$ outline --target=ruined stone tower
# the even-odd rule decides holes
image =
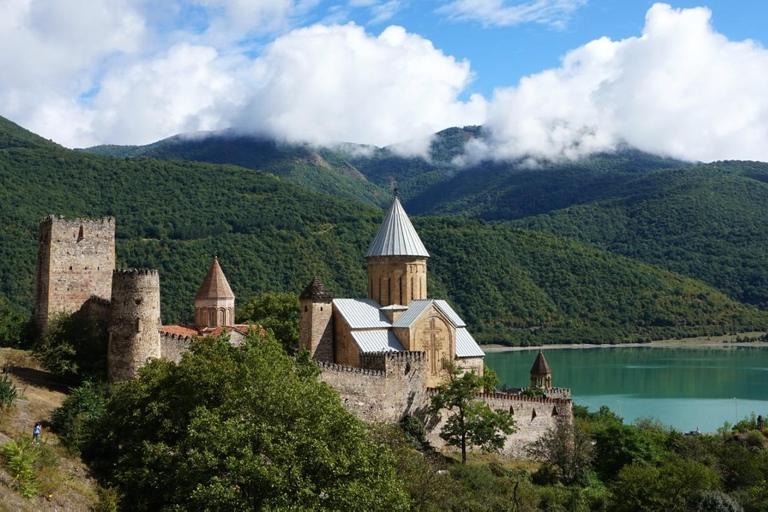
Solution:
[[[158,358],[162,355],[159,329],[161,325],[160,314],[160,293],[158,270],[134,269],[114,271],[112,282],[112,301],[111,324],[109,329],[108,370],[110,381],[128,380],[135,377],[139,368],[143,366],[149,358]]]
[[[233,326],[235,321],[235,296],[219,264],[217,255],[216,255],[208,273],[205,277],[195,296],[195,326],[198,330],[206,328],[226,327]]]
[[[394,304],[407,305],[413,300],[427,299],[427,258],[430,256],[396,196],[366,256],[368,263],[368,297],[384,307]]]
[[[77,312],[93,295],[106,300],[111,296],[112,274],[115,267],[115,222],[113,217],[106,217],[99,219],[68,219],[51,215],[41,220],[39,227],[39,244],[37,262],[37,280],[35,310],[35,316],[41,328],[45,328],[50,317],[57,312]]]
[[[333,309],[332,298],[326,287],[316,276],[300,296],[300,347],[309,350],[311,356],[321,362],[334,362],[333,334]]]

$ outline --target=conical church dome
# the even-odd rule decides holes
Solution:
[[[365,257],[388,256],[400,256],[429,257],[429,254],[404,210],[398,198],[396,196],[377,234],[367,252]]]
[[[235,296],[218,262],[218,257],[215,257],[211,266],[196,294],[195,300],[216,299],[235,299]]]

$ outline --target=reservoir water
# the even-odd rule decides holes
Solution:
[[[544,353],[552,371],[553,386],[571,388],[575,404],[588,406],[591,412],[606,404],[629,424],[638,418],[651,416],[670,426],[683,431],[698,429],[704,432],[713,432],[726,421],[733,423],[754,412],[768,418],[768,348],[762,347],[607,347],[583,349],[545,349]],[[521,387],[530,385],[530,369],[538,352],[531,350],[491,353],[486,356],[486,364],[498,372],[500,381],[512,387]]]

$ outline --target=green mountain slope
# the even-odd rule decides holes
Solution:
[[[277,169],[276,174],[310,189],[341,195],[379,205],[386,201],[386,191],[396,182],[407,210],[413,215],[445,215],[497,221],[568,237],[705,281],[741,301],[768,307],[768,267],[765,254],[768,213],[763,214],[768,197],[765,183],[768,164],[733,162],[703,166],[667,159],[628,149],[609,154],[599,154],[575,162],[545,163],[532,167],[524,160],[508,163],[485,162],[472,167],[458,167],[452,163],[469,139],[483,136],[480,127],[449,128],[435,135],[429,160],[401,157],[390,148],[369,148],[364,157],[358,146],[318,150],[316,155],[335,169],[347,167],[365,176],[367,185],[376,188],[372,195],[357,194],[355,179],[343,175],[333,187],[323,187],[311,181],[321,175],[289,162],[307,148],[296,146],[279,146],[244,136],[231,146],[216,138],[183,142],[174,139],[139,148],[109,148],[111,154],[151,154],[155,156],[242,163],[247,159],[232,155],[247,154],[252,157],[249,167]]]
[[[9,120],[0,116],[0,149],[16,147],[39,147],[56,148],[60,146],[33,133],[23,128]]]
[[[660,171],[638,177],[609,192],[610,199],[577,206],[515,222],[518,226],[552,233],[597,245],[613,252],[658,265],[683,274],[696,277],[715,286],[741,301],[768,307],[768,207],[768,164],[755,162],[720,162],[691,169]]]
[[[344,199],[307,191],[268,174],[235,167],[144,158],[124,160],[55,148],[18,147],[0,150],[0,201],[7,206],[0,211],[0,293],[14,303],[30,308],[33,298],[38,219],[50,213],[78,216],[114,215],[117,219],[119,265],[160,268],[163,297],[163,317],[167,323],[191,320],[193,297],[216,250],[240,303],[266,290],[299,292],[315,273],[321,277],[335,296],[362,296],[366,288],[363,254],[384,215],[382,210]],[[737,303],[707,285],[643,264],[552,236],[465,219],[417,218],[414,223],[433,256],[430,261],[430,295],[449,299],[481,340],[534,341],[609,341],[743,329],[768,328],[768,313]]]
[[[193,161],[220,164],[230,164],[270,173],[311,190],[348,198],[376,206],[383,206],[389,194],[376,185],[372,184],[345,158],[340,158],[334,151],[318,151],[306,145],[279,144],[274,141],[231,133],[216,133],[191,136],[176,136],[145,146],[121,146],[109,145],[90,148],[84,151],[96,154],[124,157],[144,157]]]

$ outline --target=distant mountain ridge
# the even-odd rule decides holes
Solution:
[[[398,186],[403,203],[410,214],[452,216],[483,219],[564,236],[702,280],[722,290],[737,300],[768,308],[768,213],[768,164],[757,162],[690,163],[648,154],[629,148],[594,155],[576,161],[542,162],[532,168],[523,157],[513,162],[483,162],[466,168],[453,164],[467,141],[484,135],[481,127],[447,128],[434,136],[429,159],[401,157],[391,149],[350,146],[339,149],[313,149],[303,146],[248,146],[247,137],[227,146],[217,139],[179,143],[168,139],[132,152],[159,157],[236,163],[265,170],[307,188],[384,207],[394,183]],[[318,175],[333,174],[333,186],[320,187]],[[289,163],[298,158],[308,163],[298,166]],[[112,148],[108,152],[119,155],[126,149]],[[249,151],[249,160],[237,155]]]
[[[32,307],[38,219],[52,213],[73,217],[116,216],[118,265],[160,269],[164,321],[185,323],[193,316],[193,297],[215,251],[240,302],[267,290],[299,292],[314,274],[321,277],[333,295],[359,297],[367,290],[363,255],[383,217],[383,210],[357,202],[311,191],[269,174],[233,166],[147,158],[115,158],[67,150],[54,145],[29,145],[32,135],[13,133],[18,146],[0,149],[1,201],[6,207],[0,210],[0,295],[19,307]],[[515,343],[624,341],[689,334],[706,334],[737,330],[768,328],[768,313],[732,301],[713,288],[682,276],[553,236],[470,219],[425,217],[412,219],[430,253],[429,288],[433,295],[448,298],[479,340]]]

